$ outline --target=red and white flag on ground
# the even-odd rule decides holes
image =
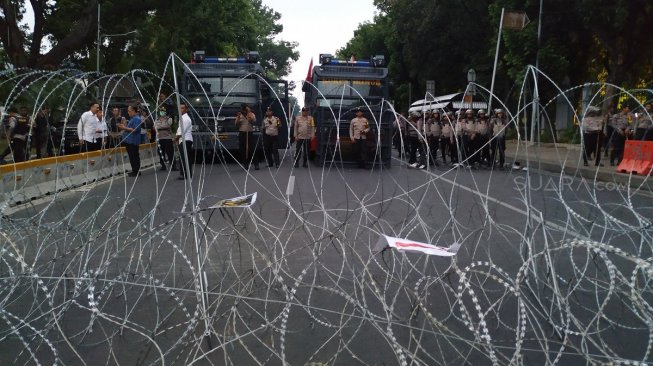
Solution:
[[[430,255],[449,257],[456,255],[461,246],[461,243],[454,243],[448,248],[441,247],[426,243],[417,242],[407,239],[393,237],[382,235],[379,239],[375,247],[375,251],[380,251],[386,248],[390,247],[403,252],[418,252]]]

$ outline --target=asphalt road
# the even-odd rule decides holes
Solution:
[[[427,365],[540,364],[557,361],[561,364],[601,363],[617,360],[653,361],[650,351],[653,311],[649,290],[653,200],[649,194],[602,183],[544,173],[434,168],[426,171],[411,169],[396,159],[391,169],[362,170],[344,166],[292,168],[288,156],[280,168],[245,171],[236,164],[196,165],[192,181],[178,181],[176,173],[148,170],[137,178],[120,177],[23,206],[2,219],[0,360],[0,364],[90,364],[277,365],[281,364],[378,365],[413,364]],[[463,244],[454,259],[388,250],[380,252],[373,250],[381,233],[447,247],[456,242]],[[259,198],[251,209],[206,209],[218,200],[255,192]]]

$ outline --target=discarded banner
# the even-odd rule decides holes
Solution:
[[[257,197],[257,192],[244,196],[221,200],[214,205],[210,207],[211,209],[216,208],[244,208],[252,206],[255,202]]]
[[[456,255],[461,246],[461,243],[454,243],[448,248],[441,247],[426,243],[417,242],[407,239],[393,237],[382,235],[376,244],[375,251],[380,251],[389,247],[397,249],[398,251],[411,252],[418,252],[430,255],[432,255],[448,257]]]

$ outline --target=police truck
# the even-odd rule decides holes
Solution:
[[[328,54],[321,54],[319,58],[320,63],[309,71],[309,82],[305,82],[302,89],[305,93],[305,107],[309,107],[316,124],[316,136],[311,148],[317,162],[325,165],[333,161],[339,163],[354,163],[353,144],[349,138],[350,121],[355,117],[356,110],[360,109],[369,122],[371,131],[368,135],[368,159],[389,167],[391,162],[392,134],[394,115],[388,102],[388,70],[383,56],[374,56],[368,61],[339,60]]]
[[[247,104],[256,115],[257,120],[254,126],[255,138],[259,137],[261,132],[260,125],[266,109],[270,106],[283,125],[279,129],[279,147],[286,146],[288,139],[288,83],[284,80],[270,80],[265,77],[264,71],[259,62],[259,54],[253,51],[248,53],[243,57],[207,57],[204,51],[194,51],[191,60],[186,66],[181,85],[181,93],[191,106],[193,125],[193,135],[196,158],[205,158],[210,159],[216,156],[224,157],[227,150],[233,156],[238,156],[238,129],[235,123],[236,114],[240,111],[243,104]],[[262,153],[262,139],[257,145],[257,153]]]

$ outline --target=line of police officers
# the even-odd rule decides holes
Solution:
[[[442,163],[447,165],[447,156],[449,156],[451,165],[460,164],[476,169],[482,165],[492,168],[496,165],[497,156],[499,160],[498,168],[503,169],[505,162],[505,134],[508,123],[504,111],[500,109],[495,110],[495,115],[491,118],[487,116],[485,110],[481,109],[475,115],[472,109],[467,109],[464,113],[456,112],[457,119],[451,111],[444,113],[438,110],[428,111],[423,117],[418,113],[412,113],[408,119],[400,115],[396,123],[399,132],[394,143],[401,155],[408,154],[409,166],[415,168],[425,169],[428,164],[438,166],[438,151],[440,151]]]
[[[585,115],[582,120],[581,126],[583,133],[583,155],[584,165],[588,167],[588,159],[594,158],[594,166],[602,166],[601,159],[601,148],[605,149],[604,157],[609,157],[611,167],[617,165],[623,160],[626,141],[631,139],[643,141],[653,141],[653,107],[650,103],[645,105],[641,113],[632,114],[628,105],[623,105],[620,111],[614,114],[601,115],[601,108],[593,106],[588,107]]]

